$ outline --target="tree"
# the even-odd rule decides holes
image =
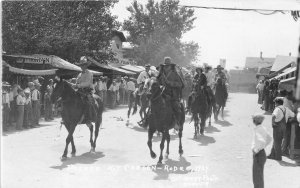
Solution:
[[[3,34],[3,50],[9,53],[34,54],[39,53],[49,55],[56,55],[72,62],[78,61],[79,57],[83,55],[90,55],[98,59],[106,60],[110,59],[114,56],[110,51],[111,30],[119,28],[120,24],[116,21],[116,17],[111,15],[110,9],[116,1],[6,1],[2,2],[3,12],[2,32]]]
[[[163,0],[159,3],[153,0],[149,0],[145,6],[138,4],[136,0],[132,4],[132,6],[127,9],[131,14],[128,20],[125,20],[123,24],[123,29],[128,31],[130,35],[127,39],[137,46],[134,50],[136,58],[139,64],[143,64],[150,63],[154,65],[160,64],[165,56],[169,56],[178,64],[184,65],[188,64],[192,61],[196,60],[198,53],[199,45],[193,42],[187,43],[181,42],[182,35],[193,28],[193,23],[196,18],[193,17],[194,13],[193,9],[189,9],[184,7],[178,7],[179,1],[175,0]]]

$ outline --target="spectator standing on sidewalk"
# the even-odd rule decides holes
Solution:
[[[282,97],[278,97],[274,99],[275,104],[275,108],[272,115],[273,138],[274,142],[273,141],[273,146],[270,154],[267,159],[272,159],[280,161],[282,160],[282,143],[284,135],[286,130],[286,126],[289,119],[289,118],[293,118],[295,115],[291,110],[283,106],[283,99]]]
[[[47,89],[44,96],[44,105],[45,117],[45,121],[50,121],[51,119],[52,108],[51,99],[51,92],[50,88],[47,88]]]
[[[118,87],[115,79],[114,79],[109,89],[109,90],[111,94],[111,108],[115,108],[117,100],[117,93]]]
[[[252,117],[254,125],[254,135],[252,143],[253,161],[252,173],[254,188],[263,188],[264,186],[264,167],[266,160],[266,156],[265,149],[270,143],[272,139],[271,137],[266,130],[262,125],[263,119],[264,121],[264,116],[262,115],[254,115]]]
[[[3,120],[2,123],[3,121],[3,131],[6,131],[8,129],[9,123],[10,104],[9,95],[10,86],[9,83],[5,82],[3,83],[2,84],[2,106],[3,112],[2,116]]]
[[[41,98],[40,95],[40,91],[38,89],[40,86],[39,82],[36,80],[33,82],[34,86],[32,88],[31,93],[32,105],[33,121],[33,125],[35,126],[39,126],[40,110],[41,110],[40,106],[40,102]]]
[[[24,112],[24,117],[23,126],[24,128],[28,128],[33,127],[32,124],[32,106],[31,97],[31,93],[29,88],[26,88],[24,91],[25,95],[25,99]]]
[[[18,94],[16,98],[17,113],[16,130],[22,130],[24,114],[25,97],[24,91],[20,88],[18,90]]]

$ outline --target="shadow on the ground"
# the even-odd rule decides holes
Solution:
[[[188,169],[189,166],[191,166],[191,163],[187,161],[184,157],[180,157],[179,161],[176,161],[172,159],[167,159],[163,165],[162,166],[152,165],[150,167],[155,174],[156,174],[154,178],[152,179],[157,180],[168,180],[169,178],[169,174],[187,174],[191,172],[191,169]]]
[[[62,170],[66,168],[70,165],[77,164],[90,164],[94,163],[99,159],[104,157],[105,155],[104,156],[103,152],[97,152],[93,153],[89,152],[86,152],[79,156],[76,156],[68,158],[64,161],[62,161],[62,164],[57,166],[51,166],[50,168],[56,169],[58,170]]]
[[[219,132],[221,131],[217,128],[213,126],[206,126],[205,130],[207,134],[208,133]]]
[[[198,135],[196,139],[192,138],[194,139],[190,138],[190,140],[193,140],[199,142],[200,145],[202,146],[206,146],[208,145],[216,142],[216,140],[212,137],[204,135]]]
[[[135,125],[131,123],[129,125],[133,126],[131,127],[129,127],[129,128],[139,132],[148,132],[148,131],[147,127],[146,129],[137,125]]]
[[[222,120],[217,120],[219,121],[215,121],[215,125],[216,124],[226,127],[231,126],[234,125],[229,122],[225,120],[221,121]]]

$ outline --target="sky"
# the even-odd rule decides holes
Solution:
[[[237,11],[205,9],[196,9],[194,14],[196,18],[193,29],[183,35],[182,41],[194,41],[200,46],[198,60],[196,63],[201,64],[206,63],[215,67],[220,63],[220,59],[226,59],[226,68],[231,69],[237,66],[244,68],[246,57],[259,57],[261,51],[264,57],[276,57],[276,55],[288,55],[297,56],[298,52],[300,20],[297,23],[289,13],[284,14],[278,13],[271,15],[263,15],[256,12],[248,11]],[[123,22],[130,15],[126,8],[131,5],[132,0],[121,0],[112,8],[112,13],[117,16],[119,21]],[[202,5],[199,0],[181,0],[180,5]],[[242,6],[237,0],[228,0],[223,2],[228,2],[223,6]],[[256,8],[258,4],[253,4],[248,0],[244,0],[246,7],[252,6]],[[268,0],[265,0],[266,4],[261,4],[261,7],[268,8]],[[138,2],[145,4],[148,0],[139,0]],[[276,4],[280,7],[285,7],[281,4]],[[217,6],[222,6],[218,1]],[[277,0],[281,3],[283,1]]]

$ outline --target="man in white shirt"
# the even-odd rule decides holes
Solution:
[[[148,65],[145,65],[145,71],[141,72],[138,77],[137,80],[138,87],[138,91],[136,97],[136,104],[139,104],[140,100],[140,94],[141,96],[144,92],[144,90],[145,80],[150,78],[151,77],[150,64],[146,64]]]
[[[35,80],[31,83],[29,83],[29,84],[31,88],[31,93],[32,109],[32,113],[33,117],[32,120],[33,126],[39,126],[40,112],[40,98],[41,100],[40,91],[37,89],[40,87],[40,83],[36,80]]]
[[[93,87],[93,74],[86,68],[92,63],[88,61],[87,57],[83,56],[80,58],[80,62],[76,64],[81,67],[82,71],[78,76],[77,78],[77,82],[75,86],[75,88],[78,88],[79,92],[85,96],[84,99],[84,105],[85,111],[84,109],[85,115],[84,113],[86,124],[89,128],[92,127],[92,123],[91,125],[92,120],[96,118],[96,114],[94,107],[94,100],[92,95]]]
[[[9,91],[10,86],[7,82],[3,82],[5,83],[2,83],[2,101],[3,117],[3,130],[6,131],[8,127],[9,121],[10,106]]]
[[[280,161],[282,160],[282,147],[281,149],[284,134],[286,129],[286,125],[289,119],[294,117],[295,115],[290,109],[283,106],[283,99],[282,97],[278,97],[274,99],[275,104],[275,108],[272,115],[273,138],[274,140],[272,149],[270,155],[267,157],[270,159],[274,159]]]
[[[207,79],[207,86],[209,86],[212,90],[214,81],[214,76],[211,70],[211,67],[210,66],[206,66],[205,68],[205,72],[204,73]]]
[[[264,115],[254,115],[253,117],[252,115],[253,122],[255,126],[254,129],[254,134],[251,148],[253,153],[253,166],[252,171],[253,169],[252,177],[253,175],[253,180],[254,188],[263,188],[264,186],[264,178],[263,173],[264,169],[264,165],[266,161],[266,154],[264,149],[269,145],[272,139],[271,137],[263,126],[261,125],[264,119]]]

